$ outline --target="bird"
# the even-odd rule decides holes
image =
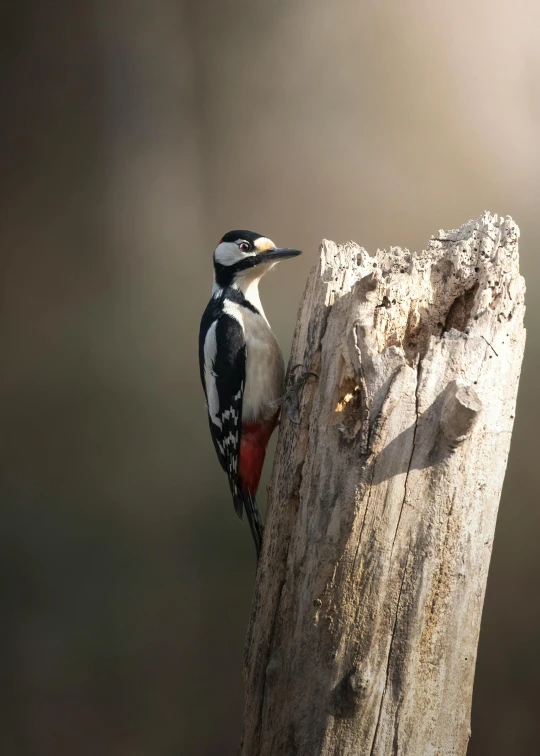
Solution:
[[[214,277],[211,297],[201,320],[199,338],[199,359],[201,380],[206,399],[210,431],[219,462],[226,473],[236,513],[241,520],[245,511],[255,546],[258,563],[262,547],[263,525],[256,498],[268,442],[276,426],[284,393],[284,364],[281,351],[261,304],[259,286],[260,279],[280,261],[300,255],[299,249],[277,247],[269,238],[249,230],[233,230],[222,236],[213,254]]]

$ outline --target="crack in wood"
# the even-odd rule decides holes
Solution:
[[[385,676],[385,682],[379,708],[374,736],[369,756],[373,756],[374,750],[377,744],[377,740],[386,693],[388,685],[389,676],[392,657],[393,644],[395,639],[402,593],[408,566],[409,555],[408,551],[403,570],[403,575],[400,584],[394,621],[390,641]]]

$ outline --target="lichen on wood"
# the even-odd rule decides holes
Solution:
[[[245,654],[246,703],[242,756],[421,756],[429,754],[464,756],[470,733],[470,709],[480,620],[498,507],[510,443],[524,342],[524,282],[519,273],[518,228],[511,218],[486,214],[454,231],[438,233],[420,254],[395,247],[372,256],[354,243],[321,242],[320,263],[311,271],[299,312],[290,363],[319,377],[300,384],[293,423],[284,411],[270,490],[268,515]]]

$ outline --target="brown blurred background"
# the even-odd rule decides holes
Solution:
[[[303,257],[280,267],[262,286],[266,311],[287,354],[304,282],[321,238],[352,239],[372,250],[395,243],[419,249],[438,228],[454,228],[485,210],[512,215],[521,226],[522,269],[528,284],[528,341],[515,428],[485,606],[476,679],[470,756],[537,754],[540,737],[540,591],[538,422],[540,238],[540,6],[536,0],[457,0],[448,3],[301,0],[107,0],[92,2],[8,0],[0,5],[1,155],[1,494],[0,753],[10,756],[219,756],[236,752],[242,728],[242,650],[254,577],[254,553],[247,526],[237,521],[210,441],[196,363],[198,321],[211,287],[211,252],[222,233],[244,226],[306,251]]]

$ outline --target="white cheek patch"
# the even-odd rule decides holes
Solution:
[[[221,242],[216,249],[214,254],[215,260],[218,263],[225,266],[230,266],[235,264],[248,257],[254,256],[258,251],[246,252],[242,251],[235,242]]]
[[[244,258],[244,255],[234,242],[221,242],[216,249],[214,255],[216,262],[222,265],[229,266],[238,262]]]

